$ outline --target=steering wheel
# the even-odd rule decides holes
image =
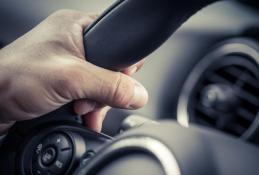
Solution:
[[[259,167],[257,163],[259,159],[259,151],[257,147],[210,129],[195,126],[183,127],[173,121],[153,122],[143,122],[137,127],[124,132],[115,138],[86,130],[81,124],[80,117],[74,115],[71,102],[59,109],[37,119],[29,121],[17,122],[12,128],[1,146],[0,155],[0,174],[14,175],[18,174],[27,175],[56,174],[72,174],[76,175],[95,174],[101,175],[108,174],[137,174],[193,175],[213,175],[246,174],[255,175],[259,173]],[[86,52],[86,56],[91,63],[109,69],[118,71],[135,63],[141,58],[145,57],[167,40],[179,26],[191,16],[202,8],[217,0],[119,0],[105,12],[90,26],[84,31],[84,44]],[[259,57],[258,50],[255,56]]]

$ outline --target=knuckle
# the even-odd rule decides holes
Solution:
[[[64,32],[75,31],[82,30],[79,21],[83,18],[85,18],[85,16],[81,14],[83,13],[75,10],[66,9],[62,9],[55,12],[51,15],[49,16],[48,21],[56,25],[62,25],[61,31],[59,32]],[[72,32],[75,33],[81,33],[79,32]],[[64,33],[66,34],[68,33]],[[65,36],[67,35],[63,35]]]
[[[55,12],[51,15],[52,17],[57,18],[61,20],[70,20],[68,21],[73,22],[86,17],[86,16],[82,14],[84,13],[76,10],[66,9],[62,9],[60,10],[59,10]]]
[[[57,17],[63,17],[67,16],[72,13],[74,13],[74,10],[66,9],[61,9],[59,10],[58,10],[52,14],[52,16]]]
[[[65,24],[63,23],[69,22],[69,24],[73,24],[75,20],[74,21],[74,17],[77,13],[77,11],[68,9],[63,9],[59,10],[51,14],[48,19],[54,22],[55,23],[60,23]]]

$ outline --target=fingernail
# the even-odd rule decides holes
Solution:
[[[141,107],[146,103],[148,95],[146,90],[143,86],[138,83],[135,83],[134,94],[134,96],[129,106],[131,110],[132,109],[135,109]]]

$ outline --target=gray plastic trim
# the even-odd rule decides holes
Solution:
[[[130,137],[118,140],[106,148],[94,157],[89,163],[86,167],[81,168],[81,170],[76,173],[78,175],[89,174],[93,167],[94,168],[98,166],[106,159],[107,159],[115,154],[119,151],[131,150],[135,150],[138,149],[138,150],[147,152],[154,156],[160,163],[166,175],[181,175],[179,166],[171,150],[164,144],[158,140],[150,137],[142,136],[137,136],[133,137]]]

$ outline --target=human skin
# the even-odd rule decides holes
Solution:
[[[143,107],[149,98],[144,86],[129,76],[138,70],[144,64],[143,60],[138,63],[127,68],[121,72],[116,72],[104,69],[87,62],[83,44],[83,30],[96,19],[96,15],[90,15],[83,12],[68,10],[61,10],[51,15],[30,31],[7,46],[0,50],[0,134],[6,133],[11,126],[17,121],[32,119],[41,116],[54,110],[68,103],[73,101],[74,105],[74,111],[84,119],[88,128],[100,132],[104,118],[108,110],[112,107],[130,109],[137,109]]]

